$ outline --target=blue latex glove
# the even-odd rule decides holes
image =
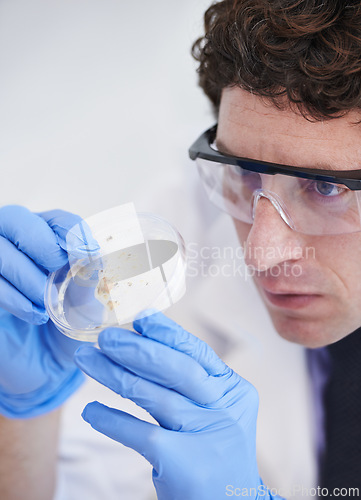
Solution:
[[[99,337],[100,350],[92,346],[81,346],[75,355],[76,363],[89,375],[122,396],[130,399],[149,412],[160,425],[145,422],[119,410],[109,408],[97,402],[90,403],[84,408],[83,417],[95,429],[142,454],[153,465],[153,480],[159,500],[218,500],[242,493],[248,498],[274,498],[263,484],[259,476],[256,458],[256,423],[258,408],[258,394],[254,387],[223,363],[208,345],[190,334],[159,312],[134,322],[134,329],[142,335],[127,330],[111,328],[102,332]]]
[[[78,216],[59,210],[35,214],[21,206],[5,206],[0,209],[0,409],[0,413],[9,418],[24,418],[33,417],[49,411],[60,405],[82,383],[83,375],[73,362],[73,353],[79,347],[80,343],[62,335],[49,319],[44,306],[44,288],[48,272],[56,270],[67,263],[68,255],[64,250],[68,231],[82,220]],[[82,256],[86,250],[96,252],[99,247],[89,235],[88,241],[83,241],[79,238],[71,238],[76,246],[67,249],[71,254]]]

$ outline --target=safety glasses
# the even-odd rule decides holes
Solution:
[[[318,235],[351,233],[361,231],[361,170],[353,170],[341,171],[304,168],[277,164],[222,154],[214,145],[217,129],[217,124],[201,135],[189,149],[190,158],[196,161],[202,182],[210,200],[218,207],[237,219],[252,225],[257,204],[261,198],[267,198],[288,226],[292,229],[301,233]]]

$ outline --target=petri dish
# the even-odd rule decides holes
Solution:
[[[129,203],[105,211],[83,220],[69,231],[67,237],[68,261],[66,265],[48,276],[45,289],[45,306],[51,320],[62,333],[76,340],[96,342],[99,334],[105,328],[115,326],[129,327],[135,318],[151,314],[154,310],[163,311],[179,300],[185,293],[186,259],[184,241],[178,231],[165,219],[150,213],[136,213],[133,203]],[[74,252],[74,242],[92,239],[96,241],[98,249],[89,251]]]

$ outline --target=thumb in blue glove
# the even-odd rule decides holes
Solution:
[[[134,328],[139,334],[122,329],[109,329],[102,332],[99,338],[100,350],[90,346],[81,347],[75,354],[76,363],[85,372],[123,397],[128,398],[149,412],[160,425],[145,422],[119,410],[109,408],[97,402],[90,403],[84,408],[83,417],[95,429],[142,454],[153,465],[153,480],[159,500],[203,500],[227,498],[231,491],[240,491],[249,498],[274,498],[263,484],[259,476],[256,458],[256,423],[258,408],[258,395],[256,389],[222,362],[208,345],[190,334],[159,312],[134,322]]]
[[[88,233],[81,234],[79,238],[73,238],[74,246],[64,251],[67,235],[74,227],[78,227],[82,219],[76,215],[59,210],[35,214],[20,206],[5,206],[0,208],[0,413],[9,418],[29,418],[48,412],[63,403],[83,381],[83,375],[73,362],[73,355],[80,343],[62,335],[49,320],[44,305],[44,291],[47,274],[65,265],[68,261],[69,254],[79,253],[83,256],[84,250],[96,252],[100,248]]]

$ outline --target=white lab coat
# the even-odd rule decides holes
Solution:
[[[307,498],[306,490],[316,486],[316,455],[314,421],[312,409],[311,386],[306,367],[305,353],[302,347],[288,342],[278,336],[251,280],[220,275],[216,277],[203,276],[193,277],[195,266],[191,261],[192,270],[188,278],[186,296],[166,313],[193,333],[208,342],[229,366],[256,386],[260,397],[257,442],[258,463],[261,476],[264,482],[288,498]],[[82,497],[91,500],[150,500],[156,497],[151,480],[151,466],[133,451],[95,432],[80,417],[81,410],[87,402],[97,399],[102,402],[151,420],[145,412],[93,381],[89,380],[69,401],[64,409],[59,462],[59,479],[56,500],[77,500]],[[136,206],[139,211],[149,210],[164,216],[177,227],[192,250],[204,248],[204,264],[214,276],[217,269],[230,270],[224,265],[231,264],[217,248],[236,248],[238,244],[230,218],[210,205],[196,177],[194,164],[190,164],[185,170],[186,183],[180,178],[171,185],[166,181],[157,196],[140,196]],[[213,252],[213,259],[207,258]]]

